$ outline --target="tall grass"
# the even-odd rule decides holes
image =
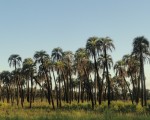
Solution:
[[[91,109],[91,105],[90,103],[86,103],[78,104],[75,102],[74,101],[71,105],[69,104],[63,103],[61,108],[54,110],[52,108],[47,102],[43,102],[35,101],[35,103],[33,103],[33,105],[32,109],[29,109],[29,103],[25,103],[24,106],[24,108],[21,108],[21,106],[17,107],[16,105],[12,106],[10,104],[4,103],[0,103],[0,120],[150,120],[149,108],[142,108],[140,104],[136,106],[137,105],[132,105],[131,102],[115,101],[111,103],[111,109],[108,109],[107,106],[107,102],[103,102],[101,106],[97,105],[94,110]]]

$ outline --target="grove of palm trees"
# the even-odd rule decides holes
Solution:
[[[95,115],[95,119],[100,119],[99,113],[100,114],[104,112],[105,119],[111,119],[107,116],[112,115],[111,111],[126,113],[143,113],[147,114],[150,110],[150,104],[149,100],[150,96],[150,93],[146,85],[146,81],[149,80],[145,74],[144,68],[145,64],[149,64],[150,56],[150,49],[149,42],[147,38],[143,36],[135,37],[132,44],[133,47],[131,53],[127,53],[126,55],[122,55],[122,59],[117,61],[113,61],[113,56],[110,54],[115,51],[115,46],[112,39],[108,37],[89,37],[85,43],[85,48],[78,48],[74,53],[71,51],[63,51],[61,47],[54,48],[50,54],[43,50],[33,53],[33,57],[29,58],[22,59],[21,56],[16,53],[11,55],[8,59],[8,65],[14,69],[13,71],[2,71],[0,74],[0,106],[5,112],[5,103],[8,109],[5,114],[11,114],[8,112],[10,108],[11,109],[22,111],[29,111],[34,110],[39,108],[42,109],[50,110],[47,115],[55,116],[54,111],[75,110],[80,111],[86,116],[84,112],[90,110],[92,115],[94,111],[98,114]],[[66,114],[63,119],[76,119],[74,118],[68,118]],[[38,118],[41,119],[53,119],[51,118]],[[62,119],[60,115],[57,119]]]

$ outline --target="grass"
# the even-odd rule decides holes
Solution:
[[[95,110],[93,110],[91,109],[91,105],[88,103],[78,104],[74,102],[70,105],[65,103],[62,104],[62,108],[60,109],[52,110],[52,107],[47,104],[49,103],[45,102],[42,102],[36,101],[33,105],[32,109],[28,109],[29,103],[25,103],[24,106],[24,108],[21,108],[21,104],[18,108],[16,105],[12,107],[10,104],[0,102],[0,120],[128,120],[150,120],[150,115],[148,111],[147,110],[146,112],[147,108],[143,108],[139,105],[137,106],[133,105],[129,102],[121,102],[123,101],[112,102],[111,107],[111,109],[107,109],[107,103],[105,102],[103,102],[101,106],[96,106]]]

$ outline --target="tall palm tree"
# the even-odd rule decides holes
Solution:
[[[37,64],[38,62],[43,68],[45,75],[46,75],[47,83],[48,98],[48,101],[50,105],[50,97],[51,97],[53,109],[55,109],[53,97],[52,92],[52,88],[50,86],[50,82],[48,74],[48,70],[46,66],[45,67],[46,64],[44,63],[48,60],[46,59],[49,59],[49,55],[45,52],[47,51],[40,50],[42,51],[37,51],[34,55],[34,59],[35,59]]]
[[[138,77],[140,65],[139,61],[137,60],[135,55],[126,54],[128,55],[124,55],[122,59],[124,61],[124,65],[125,65],[128,76],[129,77],[131,78],[132,88],[133,100],[135,100],[138,105],[139,99],[139,97],[140,93],[139,95],[140,91],[140,79],[138,79]]]
[[[64,92],[66,97],[66,91],[67,93],[66,89],[66,85],[64,73],[65,65],[63,61],[58,61],[56,62],[55,63],[55,68],[57,72],[58,76],[59,92],[59,107],[61,107],[62,106],[61,101],[62,97],[61,92],[62,94],[61,87],[61,80],[65,81],[64,82],[64,90],[65,88]]]
[[[136,37],[133,42],[133,50],[132,54],[134,54],[138,57],[137,58],[140,62],[140,72],[141,88],[142,91],[141,92],[141,105],[144,106],[142,105],[146,106],[147,104],[146,88],[145,80],[144,65],[145,59],[150,56],[149,49],[149,41],[143,36],[139,36],[141,37]]]
[[[13,54],[9,56],[11,57],[8,58],[8,62],[10,66],[11,68],[11,66],[15,67],[15,73],[17,69],[17,66],[21,67],[20,66],[21,64],[20,63],[22,62],[22,58],[17,54]],[[18,77],[15,75],[16,78],[15,79],[17,87],[17,105],[19,105],[19,84]]]
[[[3,71],[0,75],[0,77],[3,82],[4,86],[6,86],[7,91],[6,89],[7,93],[7,103],[11,102],[10,101],[10,96],[11,90],[10,92],[11,80],[11,73],[8,71]]]
[[[119,98],[120,99],[120,98],[123,98],[124,100],[127,100],[127,92],[128,92],[128,88],[127,88],[127,85],[129,85],[128,81],[125,81],[124,78],[122,76],[118,75],[118,72],[117,72],[117,76],[114,77],[116,83],[116,88],[115,88],[117,91],[118,94],[117,94],[118,96],[116,96],[117,99]],[[118,71],[117,69],[116,71]],[[119,73],[121,73],[119,72]]]
[[[93,96],[92,89],[89,78],[88,69],[87,67],[89,66],[89,63],[91,63],[88,57],[88,54],[85,48],[80,48],[76,51],[75,56],[75,62],[79,76],[82,78],[83,76],[84,83],[86,86],[86,88],[89,94],[91,99],[92,107],[94,110],[94,105]],[[81,82],[82,82],[80,79],[80,83],[79,87],[81,86]]]
[[[11,57],[8,58],[8,62],[10,66],[11,68],[11,66],[15,67],[15,71],[16,70],[18,65],[20,67],[21,64],[20,63],[22,62],[22,58],[17,54],[13,54],[9,56]]]
[[[97,85],[97,81],[98,82],[99,94],[100,97],[100,88],[101,84],[99,72],[97,71],[99,71],[97,63],[97,56],[99,52],[100,49],[99,49],[101,45],[101,43],[98,37],[90,37],[87,41],[86,45],[86,49],[89,55],[94,58],[94,62],[95,74],[96,75],[95,78],[95,85]],[[99,98],[99,104],[101,104],[101,100]],[[95,86],[95,90],[96,88],[97,86]]]
[[[127,77],[127,73],[125,69],[125,65],[124,61],[120,61],[122,60],[119,61],[118,60],[114,66],[114,70],[116,71],[116,76],[119,76],[122,80],[123,78],[123,80],[127,87],[129,92],[132,103],[133,105],[133,100],[132,93],[130,89],[130,87],[125,77],[126,75]]]
[[[58,61],[62,59],[63,51],[60,47],[56,47],[58,48],[54,48],[52,51],[52,52],[51,56],[53,61]]]
[[[22,69],[21,68],[17,68],[15,72],[15,74],[17,77],[18,84],[17,82],[18,86],[18,90],[19,88],[18,93],[19,97],[21,98],[21,105],[23,108],[24,96],[24,92],[23,87],[25,83],[25,81],[23,77]],[[20,94],[21,95],[19,95],[19,94]]]
[[[63,52],[62,48],[58,47],[56,49],[55,47],[52,51],[51,57],[54,65],[57,65],[55,63],[61,60],[62,60]],[[56,94],[57,104],[57,108],[58,106],[58,88],[57,84],[55,84],[56,86],[55,85],[56,89]],[[56,81],[54,74],[54,71],[52,66],[52,70],[55,81]],[[57,75],[60,76],[59,74],[59,72],[60,74],[59,69],[57,69],[58,71],[57,70]],[[60,92],[60,87],[59,89],[59,94]],[[59,95],[59,100],[60,98],[60,93]],[[60,83],[60,82],[59,81],[59,83]]]
[[[72,52],[73,51],[66,51],[64,52],[63,53],[63,62],[65,63],[67,70],[66,70],[68,77],[69,75],[70,82],[70,86],[69,85],[68,78],[67,81],[67,87],[66,85],[67,89],[67,95],[70,95],[68,96],[67,97],[67,101],[69,97],[69,100],[71,105],[71,101],[73,97],[73,93],[72,80],[72,69],[74,56]],[[70,91],[69,89],[70,88]]]
[[[104,54],[100,54],[100,56],[98,58],[98,64],[100,67],[100,69],[101,67],[103,71],[102,76],[101,86],[99,87],[101,87],[100,90],[100,96],[99,96],[101,100],[103,89],[104,80],[106,77],[106,65],[105,67],[106,64],[105,63],[107,58],[107,65],[110,70],[113,65],[113,61],[111,56],[107,54],[106,59]]]
[[[79,104],[80,100],[82,98],[83,98],[83,92],[82,88],[83,90],[83,86],[84,82],[83,79],[84,73],[82,65],[84,64],[81,64],[81,63],[84,58],[88,59],[88,56],[86,51],[85,48],[79,48],[75,53],[74,58],[75,56],[74,63],[75,74],[76,72],[79,80],[79,86],[78,101]],[[83,101],[83,99],[82,99],[82,103]]]
[[[28,94],[27,98],[29,99],[30,103],[30,107],[31,109],[32,105],[33,100],[32,102],[33,98],[33,76],[35,72],[36,68],[33,60],[31,59],[33,58],[26,58],[25,60],[24,58],[23,64],[23,68],[22,68],[24,73],[28,74],[30,76],[31,86],[31,92],[29,92],[29,79],[27,80],[28,84],[27,89],[27,96]]]
[[[105,38],[100,38],[100,40],[99,40],[101,45],[99,46],[100,48],[103,52],[105,60],[106,74],[106,78],[108,86],[108,107],[110,107],[110,84],[109,73],[108,62],[107,57],[108,51],[113,51],[111,50],[116,48],[115,47],[111,38],[107,37]]]

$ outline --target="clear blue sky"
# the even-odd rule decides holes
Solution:
[[[88,38],[92,36],[104,37],[107,36],[111,37],[114,41],[116,48],[112,55],[114,61],[121,59],[123,55],[132,52],[132,42],[135,37],[143,35],[150,40],[150,0],[0,0],[0,71],[7,69],[11,70],[8,65],[8,57],[12,54],[19,54],[23,59],[27,57],[33,57],[34,51],[42,50],[46,50],[50,54],[52,49],[59,46],[63,48],[63,50],[70,50],[74,51],[80,47],[84,47]],[[146,71],[150,70],[146,65]],[[149,79],[150,76],[148,76],[148,72],[145,72]]]

